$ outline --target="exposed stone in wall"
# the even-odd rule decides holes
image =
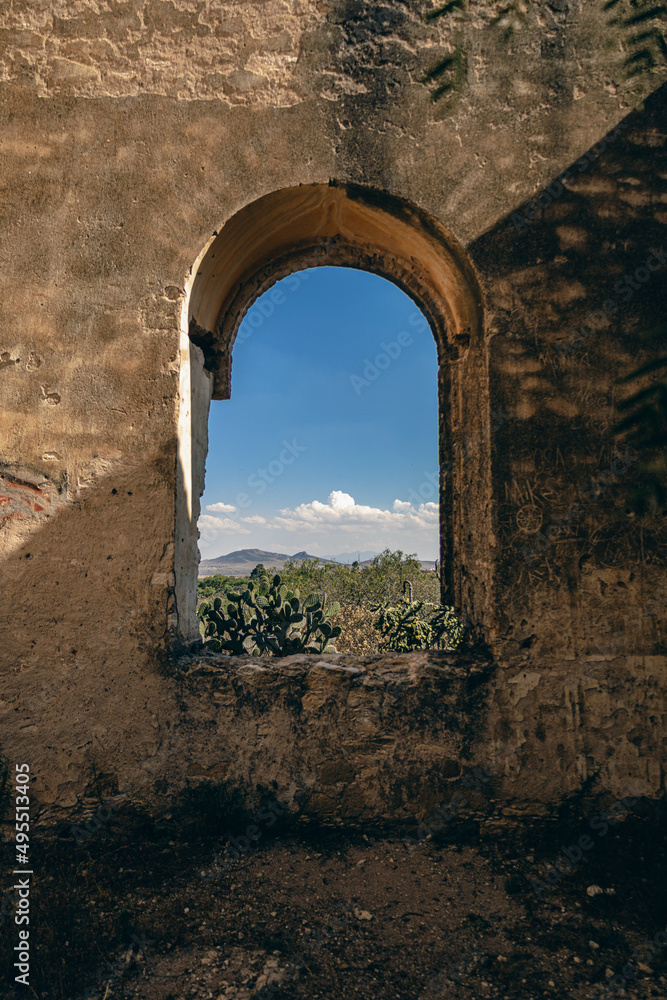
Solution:
[[[289,106],[311,93],[335,103],[347,95],[372,94],[376,106],[395,96],[399,87],[418,83],[429,65],[464,36],[471,51],[472,78],[478,88],[490,78],[506,86],[508,110],[515,99],[522,105],[528,96],[535,98],[532,114],[538,121],[546,109],[537,98],[559,101],[561,88],[568,87],[574,100],[580,100],[591,84],[591,68],[598,84],[617,90],[598,65],[599,37],[609,34],[602,11],[591,4],[573,3],[558,10],[551,4],[534,5],[527,29],[519,33],[514,47],[525,66],[536,66],[548,54],[551,66],[541,93],[527,69],[517,78],[509,76],[502,31],[491,29],[495,11],[486,0],[472,0],[469,17],[442,18],[430,24],[423,15],[433,8],[427,3],[386,2],[369,5],[352,0],[251,2],[212,0],[60,0],[56,2],[13,3],[4,11],[0,80],[33,87],[41,96],[126,97],[152,93],[179,99],[221,100],[227,104]],[[297,65],[304,53],[317,52],[319,65],[316,76],[308,78]]]
[[[32,532],[43,522],[54,514],[60,502],[66,499],[66,483],[52,483],[48,477],[31,469],[20,468],[0,471],[0,552],[5,559],[12,550],[20,548]],[[55,456],[43,457],[45,461],[55,461]],[[29,558],[31,554],[27,553],[25,558]]]
[[[262,789],[273,792],[294,811],[328,824],[402,826],[428,819],[436,807],[457,800],[456,815],[480,817],[489,826],[524,816],[539,817],[586,784],[595,796],[630,794],[654,799],[663,795],[662,734],[659,722],[663,712],[667,661],[663,656],[632,660],[555,662],[542,672],[529,665],[504,670],[484,656],[434,652],[364,657],[341,654],[261,659],[210,654],[182,659],[172,680],[178,705],[157,718],[158,751],[142,762],[142,797],[158,802],[150,784],[175,792],[186,781],[208,780],[241,790],[248,804],[254,804]],[[465,777],[472,774],[483,775],[484,789]],[[127,773],[117,779],[120,790],[129,785]]]
[[[40,96],[123,97],[157,94],[177,99],[218,100],[230,105],[289,107],[303,98],[295,88],[295,68],[305,27],[322,19],[321,5],[313,0],[226,3],[196,0],[91,0],[83,3],[72,0],[61,0],[55,3],[29,3],[13,6],[4,12],[0,80],[32,87]]]

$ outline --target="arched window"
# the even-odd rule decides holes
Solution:
[[[473,270],[457,240],[436,221],[408,203],[371,190],[330,184],[304,186],[274,192],[243,208],[228,220],[204,251],[193,270],[189,298],[183,316],[181,346],[181,410],[179,430],[179,479],[176,509],[176,601],[179,640],[187,644],[198,640],[196,617],[197,522],[205,468],[208,409],[211,398],[227,399],[231,392],[231,351],[244,317],[253,302],[279,280],[302,269],[326,265],[341,265],[373,272],[393,281],[417,303],[435,338],[438,359],[440,542],[443,600],[458,607],[475,620],[481,620],[489,594],[492,538],[490,504],[488,365],[483,333],[481,292]]]

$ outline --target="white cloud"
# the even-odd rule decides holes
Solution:
[[[327,499],[333,508],[341,511],[349,509],[355,506],[355,502],[352,496],[346,493],[339,491],[333,491]]]
[[[229,518],[222,518],[204,514],[200,516],[198,520],[198,526],[201,538],[205,541],[212,541],[220,536],[231,533],[243,534],[247,535],[251,534],[250,529],[241,526],[235,521]]]
[[[295,509],[282,508],[272,524],[292,532],[317,531],[330,526],[340,531],[357,531],[368,528],[392,530],[400,529],[432,531],[438,522],[438,504],[432,502],[420,504],[417,508],[407,501],[395,500],[391,510],[357,504],[349,494],[334,490],[329,496],[326,504],[317,500],[299,505]]]
[[[232,513],[236,511],[236,507],[234,505],[226,504],[221,502],[217,502],[217,503],[206,505],[206,510],[217,513]]]
[[[420,553],[422,558],[437,558],[439,526],[439,505],[433,501],[414,504],[397,498],[388,509],[359,504],[346,492],[334,489],[325,502],[315,500],[271,513],[247,515],[236,520],[204,514],[199,519],[202,557],[207,558],[232,548],[242,548],[250,545],[274,551],[289,552],[304,548],[313,553],[360,549],[381,551],[385,548]]]

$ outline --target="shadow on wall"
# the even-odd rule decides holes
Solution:
[[[0,565],[0,678],[0,748],[11,761],[30,763],[33,819],[45,808],[74,806],[82,793],[87,762],[95,759],[111,772],[125,774],[130,770],[140,785],[145,785],[150,764],[164,739],[157,719],[172,695],[158,676],[166,662],[173,594],[174,442],[159,453],[144,457],[143,463],[95,477],[95,481],[60,502],[52,514],[36,524]],[[27,470],[13,470],[14,477],[28,481]]]
[[[141,664],[165,648],[173,577],[173,547],[174,445],[164,446],[164,452],[95,478],[94,482],[60,500],[46,518],[41,511],[31,515],[35,521],[15,550],[9,553],[0,566],[2,597],[2,648],[0,656],[4,670],[3,699],[17,699],[29,722],[39,719],[40,705],[31,703],[27,690],[31,669],[48,666],[53,675],[72,678],[87,667],[96,672],[106,665],[117,671],[119,665]],[[12,470],[13,477],[38,486],[41,479],[31,470]],[[16,676],[16,689],[12,691],[12,671]]]
[[[618,417],[613,408],[622,393],[614,382],[650,356],[639,336],[662,321],[667,271],[665,229],[664,135],[666,84],[647,100],[643,110],[634,112],[536,196],[475,241],[468,250],[483,276],[491,315],[491,406],[510,414],[495,437],[492,468],[500,550],[496,581],[505,597],[502,612],[506,637],[519,645],[531,641],[535,619],[546,622],[551,612],[553,641],[534,651],[590,655],[663,650],[664,623],[660,626],[656,609],[646,603],[664,588],[665,529],[658,515],[640,523],[625,512],[624,491],[636,459],[615,446],[612,428]]]

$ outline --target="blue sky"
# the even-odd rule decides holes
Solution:
[[[290,554],[303,549],[320,556],[358,550],[401,549],[431,560],[438,556],[437,491],[437,365],[435,343],[424,317],[407,294],[379,276],[348,268],[324,267],[301,271],[279,282],[255,303],[244,319],[233,351],[231,400],[211,403],[206,483],[199,526],[202,558],[212,558],[236,549],[253,547]]]

